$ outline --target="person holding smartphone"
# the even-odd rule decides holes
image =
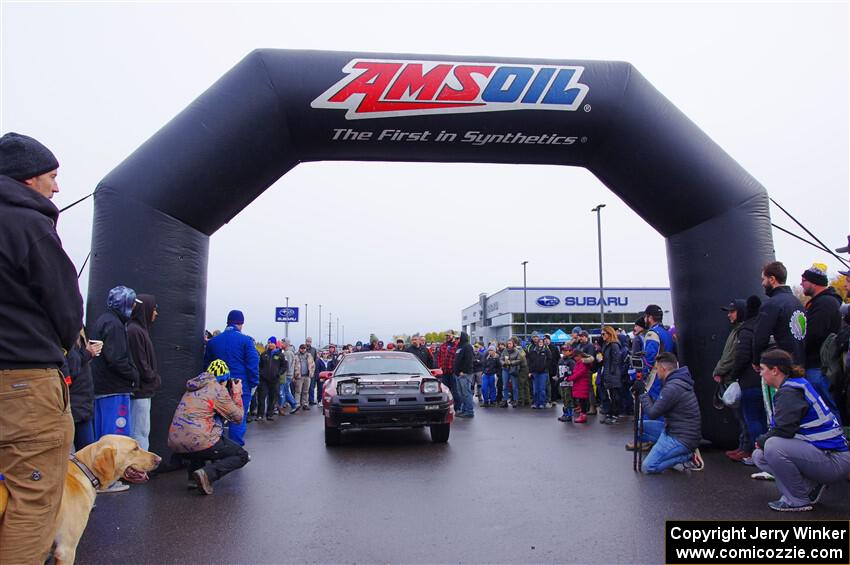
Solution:
[[[69,387],[71,410],[75,428],[74,441],[74,449],[78,451],[95,441],[93,420],[94,406],[94,386],[91,372],[90,363],[93,358],[99,356],[103,347],[103,342],[98,340],[87,340],[84,330],[81,330],[77,342],[68,353],[66,366],[63,372],[66,376],[66,381],[70,380]]]

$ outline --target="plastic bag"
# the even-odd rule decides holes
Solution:
[[[737,381],[731,383],[723,394],[722,399],[724,404],[729,407],[733,407],[739,404],[741,397],[741,389],[739,384]]]

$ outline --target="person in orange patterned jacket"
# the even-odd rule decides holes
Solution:
[[[212,484],[227,474],[244,466],[250,459],[248,452],[235,442],[222,435],[224,419],[238,424],[244,417],[241,380],[231,380],[229,370],[225,362],[217,359],[213,361],[205,372],[187,382],[185,392],[176,410],[169,429],[168,446],[178,456],[188,460],[189,488],[197,488],[205,495],[213,494]]]

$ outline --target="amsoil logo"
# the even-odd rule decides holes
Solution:
[[[533,65],[397,60],[353,59],[342,69],[346,76],[310,103],[313,108],[346,109],[346,120],[442,113],[462,113],[519,110],[550,110],[573,111],[578,109],[589,91],[589,87],[578,82],[585,67],[576,66]]]

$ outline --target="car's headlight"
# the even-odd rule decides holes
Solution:
[[[434,394],[440,392],[440,386],[438,381],[432,380],[427,380],[423,382],[422,389],[423,393],[428,394]]]
[[[353,395],[357,394],[357,383],[353,382],[346,382],[339,385],[339,394],[344,395]]]

